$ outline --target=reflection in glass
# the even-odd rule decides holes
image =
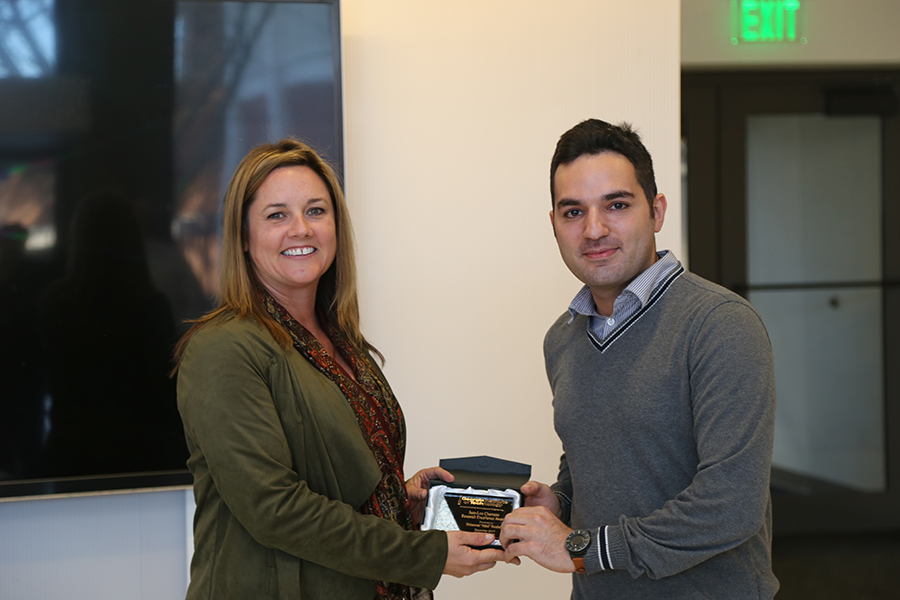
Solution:
[[[216,294],[222,195],[240,159],[256,144],[294,135],[310,143],[341,168],[340,74],[335,7],[329,3],[138,0],[0,0],[0,121],[0,382],[0,496],[53,492],[53,486],[30,492],[6,492],[25,482],[155,472],[186,474],[183,441],[168,360],[173,342],[189,326],[183,322],[209,310]]]
[[[212,6],[207,2],[179,2],[176,9],[175,26],[173,145],[175,165],[175,192],[178,209],[171,228],[205,293],[215,294],[217,282],[217,247],[221,217],[218,211],[227,183],[241,158],[254,146],[290,134],[300,136],[331,161],[340,163],[339,140],[334,140],[334,60],[330,38],[330,6],[313,4],[299,6],[290,4],[230,2]]]
[[[0,0],[0,78],[9,77],[45,77],[54,73],[56,61],[56,42],[53,15],[55,0]]]

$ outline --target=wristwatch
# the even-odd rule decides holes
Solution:
[[[576,568],[576,572],[583,574],[586,572],[584,565],[584,556],[591,545],[592,541],[590,530],[573,530],[567,537],[565,543],[566,550],[568,551]]]

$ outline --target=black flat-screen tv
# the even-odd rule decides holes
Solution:
[[[307,141],[343,172],[339,0],[291,1],[194,0],[0,0],[0,498],[187,485],[192,481],[185,465],[187,454],[170,371],[172,347],[187,327],[184,322],[212,308],[217,288],[222,198],[231,175],[245,153],[260,143],[291,136]]]

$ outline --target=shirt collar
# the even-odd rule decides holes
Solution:
[[[636,277],[623,291],[617,299],[621,298],[627,294],[635,296],[642,306],[648,301],[653,291],[679,263],[673,252],[664,250],[657,253],[659,260],[655,261],[650,267]],[[591,317],[602,317],[597,311],[589,286],[585,285],[578,293],[568,307],[571,317],[569,323],[579,314]]]

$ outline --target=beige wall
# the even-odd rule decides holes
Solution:
[[[731,45],[731,2],[727,0],[681,0],[682,32],[681,45],[682,65],[687,68],[752,66],[807,67],[842,67],[895,65],[900,64],[900,41],[895,32],[900,21],[900,2],[893,0],[800,0],[800,10],[805,12],[806,26],[804,33],[808,43],[752,44]]]
[[[549,224],[548,164],[558,135],[588,116],[636,124],[656,162],[658,184],[671,203],[659,246],[681,251],[679,72],[679,7],[670,0],[623,2],[619,0],[453,0],[343,0],[347,192],[357,232],[364,331],[387,357],[386,372],[406,412],[409,430],[408,471],[435,464],[439,458],[486,454],[532,464],[535,478],[554,481],[561,447],[550,423],[552,414],[541,349],[543,335],[580,286],[560,260]],[[492,572],[461,580],[444,579],[438,590],[439,599],[496,597],[569,598],[570,577],[544,571],[530,562],[522,566],[498,565]]]

